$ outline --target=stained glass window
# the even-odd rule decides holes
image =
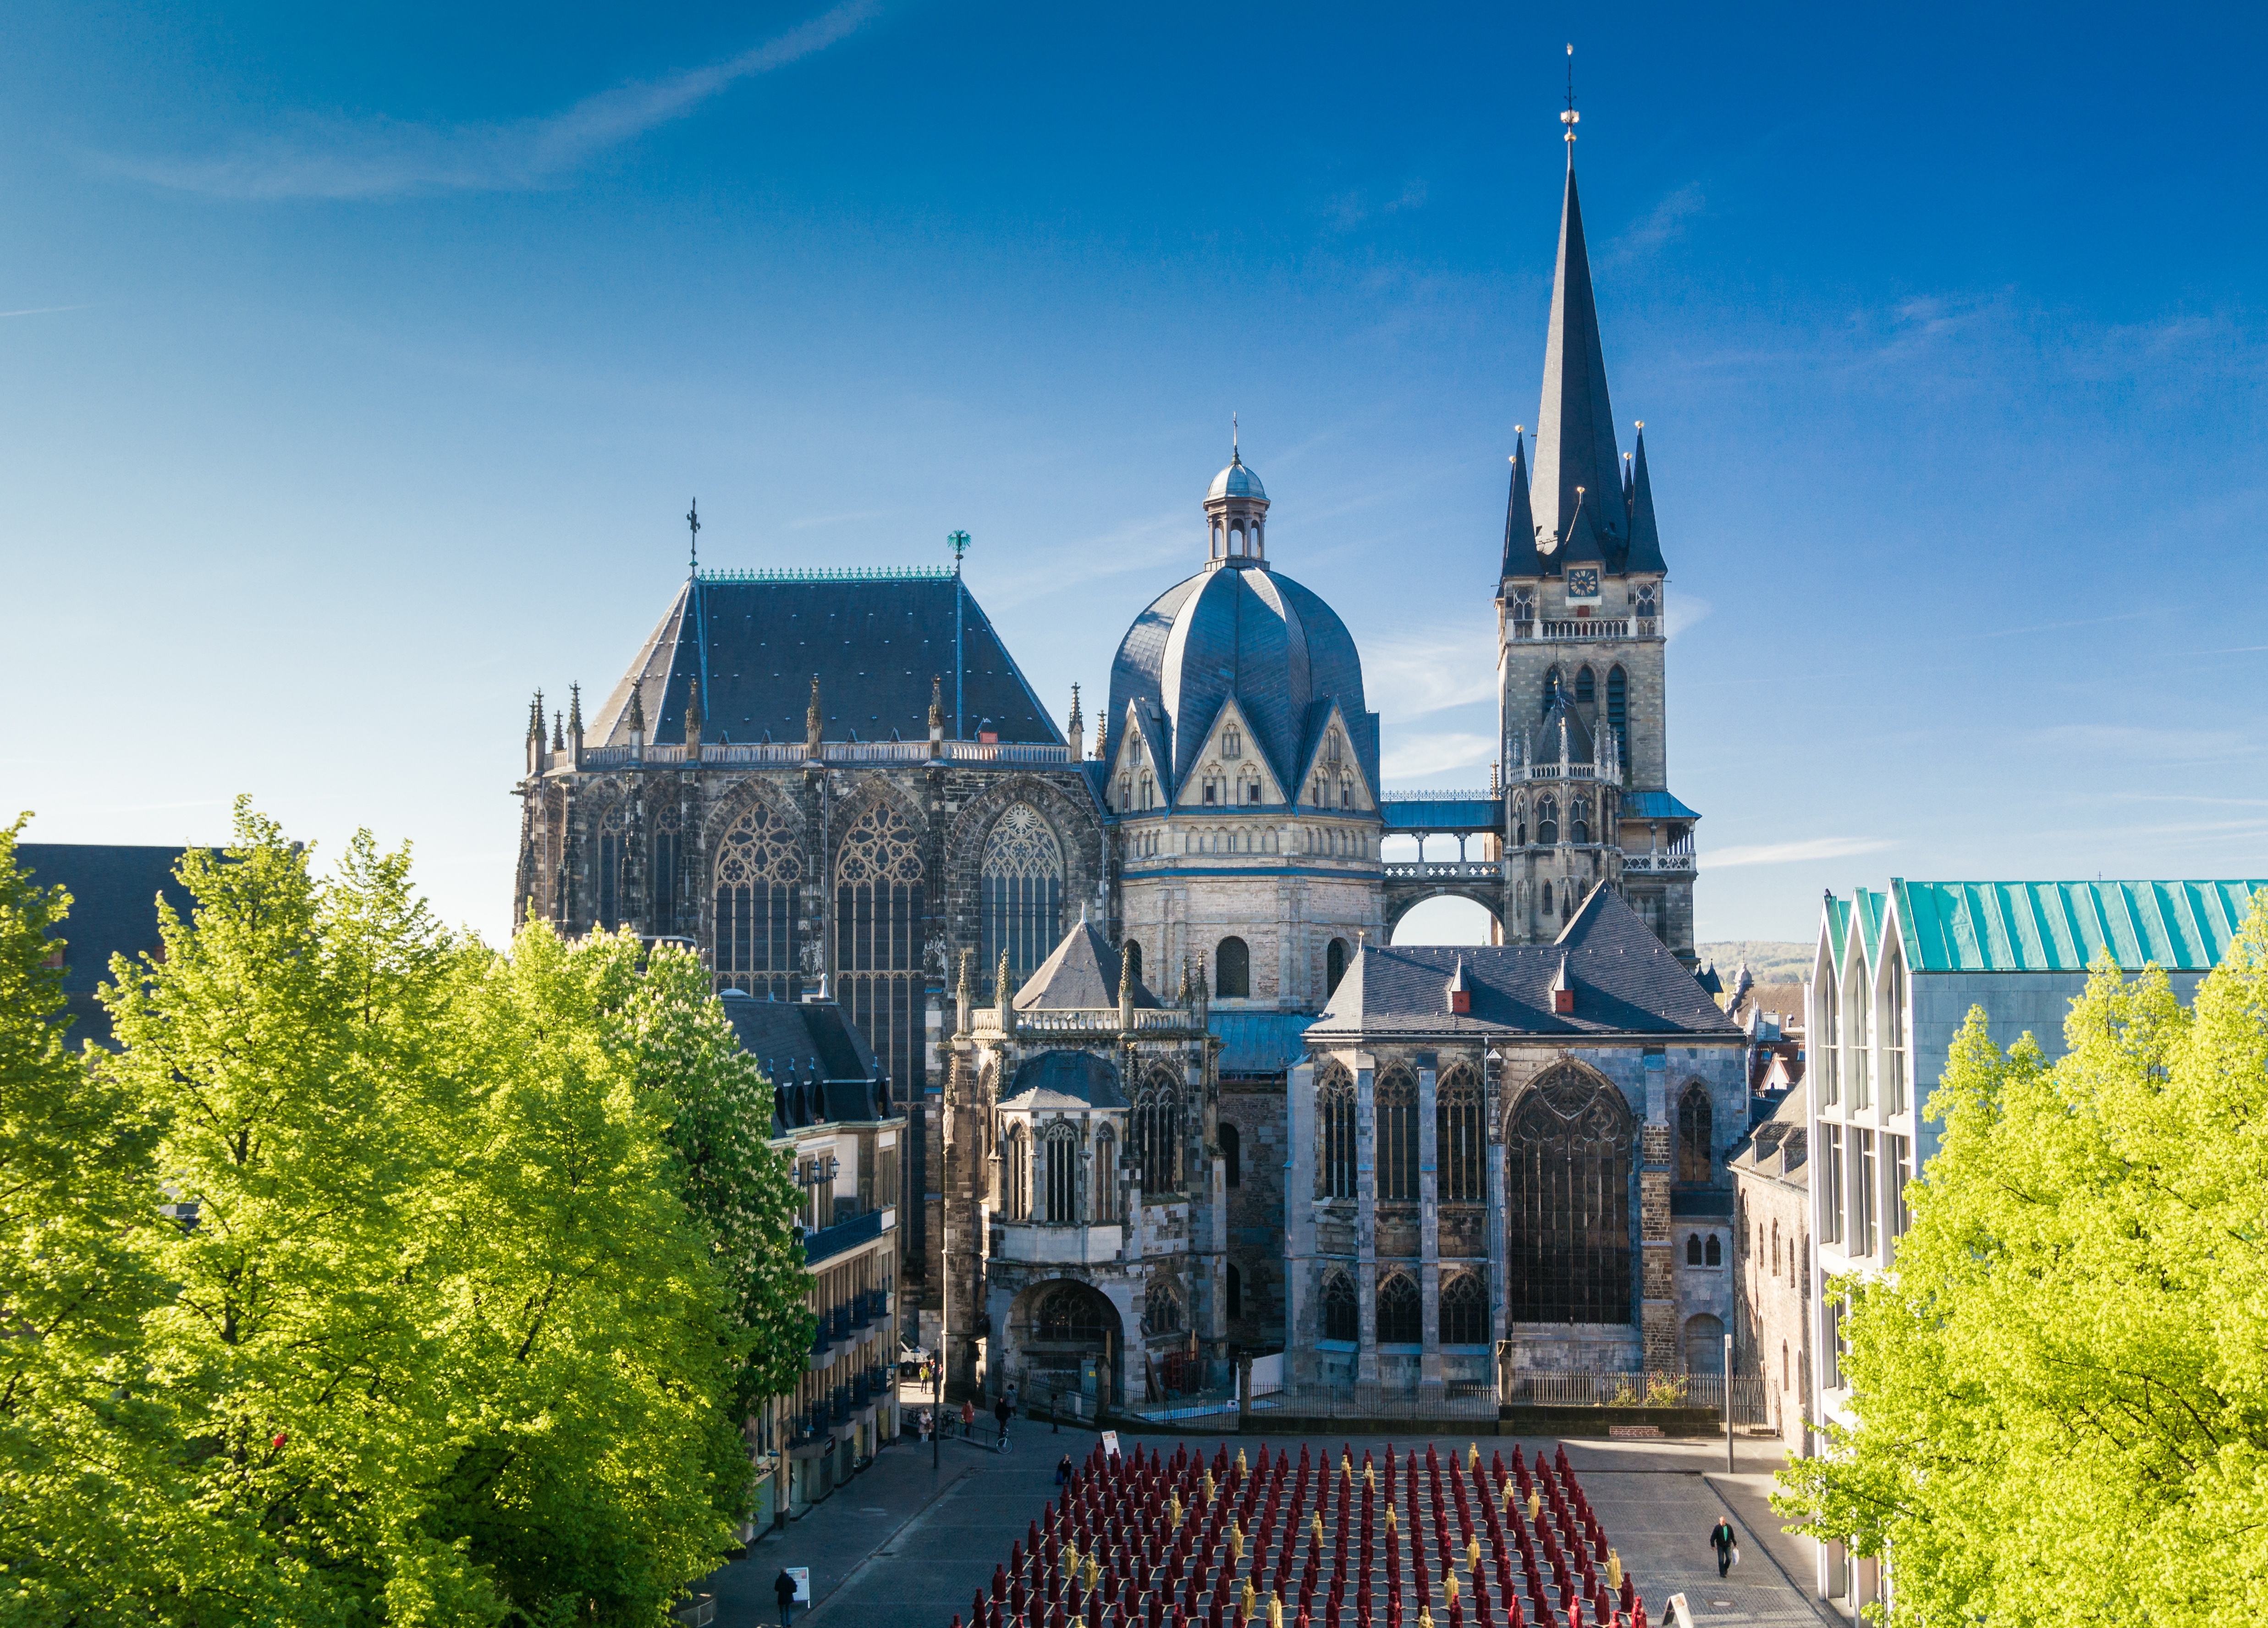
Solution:
[[[1677,1179],[1682,1182],[1707,1182],[1712,1177],[1712,1108],[1705,1087],[1697,1080],[1690,1083],[1681,1096],[1678,1113]]]
[[[1613,1086],[1570,1064],[1547,1070],[1521,1098],[1507,1123],[1508,1308],[1514,1322],[1615,1324],[1631,1322],[1632,1119],[1627,1104]]]
[[[1057,1121],[1049,1125],[1042,1140],[1045,1198],[1045,1220],[1051,1225],[1070,1225],[1078,1222],[1078,1168],[1079,1153],[1077,1131],[1069,1122]]]
[[[1416,1203],[1418,1197],[1418,1124],[1417,1082],[1398,1067],[1381,1075],[1374,1094],[1376,1138],[1377,1201],[1382,1203]]]
[[[900,1100],[910,1100],[924,1088],[920,933],[924,915],[924,873],[915,820],[895,801],[877,799],[852,820],[843,838],[836,863],[836,971],[838,997],[850,1018],[862,1028]]]
[[[1469,1345],[1486,1344],[1491,1338],[1489,1310],[1484,1285],[1479,1274],[1467,1271],[1451,1278],[1442,1287],[1440,1303],[1440,1340],[1443,1345]]]
[[[1355,1096],[1351,1079],[1339,1064],[1327,1064],[1318,1078],[1317,1098],[1320,1141],[1318,1197],[1349,1200],[1356,1197],[1356,1173]]]
[[[718,841],[714,867],[715,895],[714,961],[718,988],[738,988],[755,996],[792,1001],[801,993],[795,931],[802,865],[792,831],[785,821],[770,807],[759,803],[737,817]]]
[[[1483,1098],[1479,1084],[1470,1069],[1460,1064],[1442,1073],[1437,1090],[1436,1129],[1437,1189],[1439,1201],[1447,1204],[1478,1204],[1485,1201],[1485,1145]]]
[[[1181,1191],[1182,1090],[1179,1082],[1163,1070],[1154,1071],[1145,1079],[1138,1095],[1133,1117],[1134,1151],[1145,1197]]]
[[[1387,1277],[1379,1287],[1376,1309],[1378,1342],[1381,1344],[1414,1344],[1423,1342],[1422,1300],[1417,1285],[1408,1277],[1398,1272]]]
[[[1325,1280],[1322,1299],[1322,1338],[1353,1343],[1359,1339],[1359,1312],[1357,1294],[1351,1279],[1343,1271],[1334,1271]]]
[[[1036,810],[1020,802],[1009,808],[994,824],[986,842],[981,866],[983,964],[995,969],[1004,950],[1019,983],[1044,961],[1061,935],[1064,868],[1059,843]]]

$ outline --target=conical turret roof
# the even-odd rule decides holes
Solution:
[[[1516,432],[1507,506],[1507,515],[1500,576],[1505,578],[1541,577],[1545,572],[1544,564],[1535,547],[1535,530],[1523,436]]]
[[[1571,151],[1548,335],[1532,500],[1539,523],[1565,540],[1586,528],[1594,533],[1593,549],[1611,566],[1618,563],[1629,539],[1621,505],[1622,480],[1577,187]],[[1585,488],[1584,527],[1576,523],[1577,487]],[[1563,548],[1554,568],[1566,556]]]

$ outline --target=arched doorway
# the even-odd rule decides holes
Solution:
[[[1688,1372],[1697,1374],[1720,1374],[1725,1373],[1724,1326],[1720,1319],[1712,1314],[1694,1315],[1686,1321],[1683,1330],[1684,1359]]]
[[[1036,1402],[1053,1395],[1082,1395],[1101,1407],[1120,1402],[1118,1381],[1123,1332],[1117,1309],[1098,1288],[1073,1280],[1056,1279],[1032,1285],[1017,1296],[1010,1313],[1016,1331],[1023,1396]]]

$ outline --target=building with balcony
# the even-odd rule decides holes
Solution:
[[[1852,1396],[1841,1366],[1840,1309],[1830,1292],[1840,1279],[1889,1270],[1911,1219],[1904,1189],[1935,1153],[1940,1128],[1926,1111],[1954,1040],[1974,1006],[1984,1009],[1992,1042],[2004,1050],[2029,1033],[2051,1062],[2064,1052],[2064,1018],[2088,980],[2090,961],[2106,949],[2129,975],[2156,965],[2184,1002],[2222,957],[2262,880],[2012,882],[1918,881],[1893,878],[1885,888],[1824,898],[1806,997],[1808,1197],[1812,1251],[1805,1309],[1815,1351],[1809,1418],[1855,1423]],[[1832,1543],[1821,1545],[1818,1593],[1852,1616],[1881,1597],[1885,1583],[1876,1561],[1852,1558]]]
[[[839,1003],[816,998],[776,1001],[728,988],[721,999],[744,1050],[757,1059],[774,1087],[773,1146],[792,1160],[800,1196],[805,1267],[816,1326],[805,1371],[793,1391],[768,1400],[748,1431],[763,1490],[757,1525],[799,1516],[830,1493],[899,1433],[895,1373],[901,1344],[901,1202],[909,1121],[863,1033]]]

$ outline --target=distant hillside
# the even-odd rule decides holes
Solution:
[[[1815,947],[1808,943],[1774,941],[1719,941],[1696,945],[1700,962],[1705,966],[1713,963],[1721,977],[1728,983],[1735,969],[1745,959],[1754,981],[1762,984],[1800,983],[1808,973]]]

